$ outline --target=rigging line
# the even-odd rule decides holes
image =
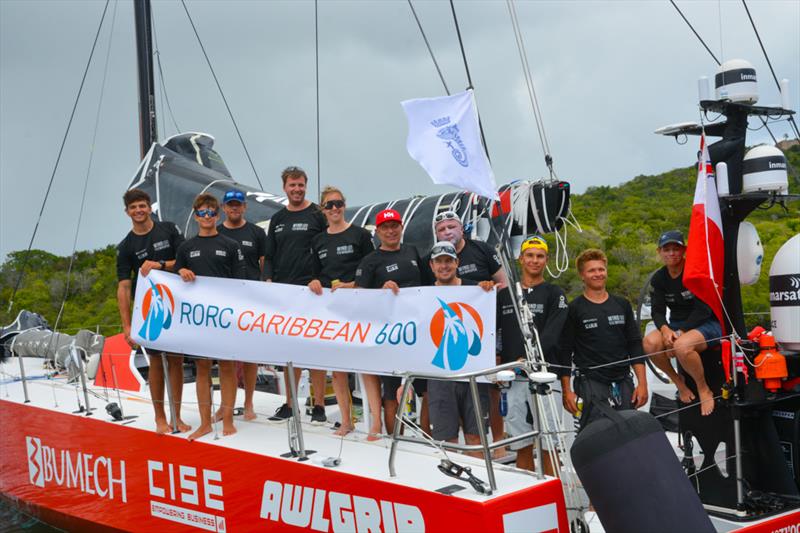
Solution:
[[[232,122],[238,137],[261,190],[264,190],[262,183],[238,126],[218,78],[214,70],[209,58],[187,6],[185,0],[180,1],[186,13],[199,45],[208,65]]]
[[[81,199],[76,227],[74,235],[71,254],[66,276],[64,291],[60,307],[54,324],[53,331],[58,331],[58,327],[63,314],[68,297],[71,284],[71,278],[75,260],[77,244],[84,212],[88,187],[99,126],[102,107],[106,85],[111,50],[112,48],[114,30],[118,4],[119,2],[115,1],[112,15],[103,73],[98,101],[93,134],[90,146],[89,160],[84,180]],[[51,343],[55,336],[54,334],[51,338]]]
[[[721,0],[717,0],[718,4],[718,22],[719,30],[720,52],[720,56],[723,60],[724,58],[723,37],[723,33],[722,28],[723,30],[722,19],[722,7]]]
[[[314,17],[315,39],[315,87],[316,109],[316,150],[317,178],[317,197],[321,202],[321,191],[320,138],[320,110],[319,87],[319,44],[318,21],[318,0],[314,0]]]
[[[442,72],[433,52],[430,44],[422,26],[420,20],[412,3],[412,0],[407,0],[412,13],[429,53],[447,95],[452,95],[447,85]]]
[[[449,0],[450,5],[457,36],[466,74],[468,85],[467,90],[474,90],[474,88],[471,76],[465,51],[453,0]],[[488,147],[486,141],[483,127],[479,112],[478,113],[478,122],[481,138],[487,158],[491,164]],[[476,112],[477,110],[477,102],[476,104]]]
[[[780,94],[781,90],[780,84],[772,64],[756,26],[745,0],[742,0],[742,3],[757,39],[762,52],[768,65],[773,78]],[[800,138],[800,132],[793,116],[790,115],[788,119],[789,123],[793,126],[794,133]],[[766,122],[762,116],[762,120],[766,127]],[[770,130],[770,134],[775,141],[775,139]]]
[[[721,63],[719,60],[692,25],[677,5],[674,0],[669,0],[670,2],[698,39],[714,60],[719,66]]]
[[[159,82],[163,95],[163,99],[166,104],[171,120],[176,130],[176,133],[180,133],[181,130],[177,123],[169,100],[160,57],[160,51],[157,38],[156,19],[152,18],[153,31],[153,35],[155,43],[155,50],[154,54],[156,59],[156,63],[159,75]]]
[[[106,0],[97,30],[78,90],[68,122],[49,181],[36,223],[26,252],[24,257],[20,271],[10,298],[7,312],[10,313],[12,309],[15,296],[19,288],[29,261],[30,254],[44,211],[64,149],[83,89],[101,31],[105,18],[110,0]]]
[[[532,108],[546,165],[550,172],[552,179],[553,175],[553,166],[551,151],[545,129],[542,115],[532,76],[530,72],[529,62],[514,3],[514,0],[507,0],[507,5],[512,24],[516,42]]]

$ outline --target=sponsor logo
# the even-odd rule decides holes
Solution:
[[[308,231],[308,223],[293,223],[292,226],[291,230],[294,231]]]
[[[336,251],[337,255],[344,255],[353,254],[354,252],[354,248],[352,244],[348,244],[348,245],[337,246]]]
[[[800,275],[774,275],[769,278],[770,298],[770,303],[772,307],[792,306],[796,306],[800,305]]]
[[[216,470],[202,469],[187,465],[179,465],[148,459],[148,478],[149,496],[154,499],[149,502],[151,516],[203,530],[222,533],[227,531],[225,517],[213,512],[224,512],[222,473]]]
[[[432,340],[437,349],[436,353],[431,363],[435,366],[442,369],[458,370],[464,367],[470,355],[475,356],[481,352],[481,340],[483,336],[483,324],[479,314],[474,308],[464,303],[455,302],[447,303],[438,298],[441,308],[435,312],[430,322],[429,329]]]
[[[194,250],[190,251],[190,258],[194,258],[202,256],[201,255],[201,251],[199,250]]]
[[[160,336],[162,331],[170,328],[174,311],[174,299],[168,286],[163,284],[155,284],[149,280],[150,287],[144,297],[142,305],[142,315],[144,322],[139,332],[139,336],[149,341],[154,341]]]
[[[618,315],[608,315],[607,317],[609,326],[610,325],[625,325],[625,317],[626,316],[617,314]]]
[[[83,493],[94,495],[104,499],[127,501],[126,469],[124,460],[115,460],[109,456],[95,455],[82,451],[59,449],[43,444],[38,437],[25,436],[30,483],[37,487],[57,486],[62,488],[78,490]]]
[[[215,254],[218,256],[225,257],[227,257],[227,251],[217,249],[219,250],[215,250]]]
[[[441,139],[450,151],[451,155],[456,162],[463,167],[469,167],[469,162],[466,147],[460,136],[460,132],[457,124],[449,125],[451,121],[450,116],[434,119],[430,124],[438,129],[436,136]]]
[[[394,531],[398,533],[425,531],[424,517],[420,509],[416,506],[383,500],[378,500],[364,496],[331,491],[316,487],[296,485],[268,480],[264,484],[259,515],[261,519],[300,528],[326,532],[331,531],[361,532]]]
[[[154,251],[159,251],[165,249],[170,248],[170,244],[169,240],[163,240],[161,241],[155,242],[153,245]]]

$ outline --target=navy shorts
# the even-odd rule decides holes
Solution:
[[[716,319],[712,318],[691,329],[694,329],[702,334],[709,348],[718,344],[719,340],[722,335],[722,331],[719,323]],[[667,324],[671,329],[676,331],[679,330],[686,331],[683,321],[674,321]]]

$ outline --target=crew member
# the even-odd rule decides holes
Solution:
[[[497,285],[499,290],[507,285],[507,278],[496,252],[484,242],[471,239],[464,237],[463,225],[461,219],[455,211],[449,210],[437,214],[434,218],[434,225],[437,241],[450,241],[456,248],[459,261],[458,274],[462,279],[469,279],[478,282],[492,279]],[[489,421],[494,441],[501,440],[504,436],[504,422],[499,410],[500,391],[493,385],[489,391],[490,399]],[[495,450],[495,459],[505,455],[505,448]]]
[[[117,276],[118,280],[117,299],[125,341],[133,348],[136,343],[131,337],[131,304],[139,271],[146,277],[152,269],[170,271],[174,269],[176,252],[183,239],[181,233],[173,223],[164,221],[154,221],[152,217],[151,199],[145,191],[138,189],[130,189],[123,196],[125,211],[132,221],[132,229],[117,247]],[[167,422],[164,404],[164,371],[160,353],[148,353],[149,359],[148,381],[155,415],[156,429],[158,433],[169,433],[174,421]],[[171,391],[173,396],[170,400],[175,407],[178,431],[184,432],[192,428],[183,422],[180,417],[183,382],[183,356],[176,354],[166,354]]]
[[[522,295],[530,310],[539,339],[545,361],[552,364],[559,364],[557,349],[560,335],[567,317],[567,299],[562,289],[544,280],[544,273],[548,259],[548,245],[542,237],[534,236],[521,243],[519,261],[521,272]],[[500,363],[506,363],[526,359],[525,344],[516,314],[509,287],[498,293],[498,327],[501,339]],[[506,424],[510,434],[517,435],[532,431],[534,407],[527,379],[513,381],[508,391]],[[516,467],[534,471],[533,448],[533,439],[513,443],[510,447],[516,451]],[[562,410],[561,388],[554,385],[551,389],[557,406],[557,413],[548,408],[539,410],[547,417],[547,427],[550,431],[559,429]],[[558,476],[558,452],[548,444],[553,439],[542,439],[544,473],[554,477]]]
[[[664,264],[651,278],[651,301],[652,317],[657,329],[646,335],[643,342],[645,352],[651,354],[651,359],[658,368],[667,374],[677,387],[680,400],[687,404],[696,398],[683,378],[672,366],[669,358],[676,357],[683,368],[694,380],[700,397],[701,415],[709,415],[714,409],[713,393],[706,383],[702,362],[699,354],[718,341],[722,335],[721,328],[710,307],[692,294],[684,285],[682,280],[685,263],[686,244],[680,231],[669,231],[661,234],[658,245],[658,252]],[[670,321],[666,317],[667,306],[670,311]]]
[[[458,442],[459,428],[463,430],[465,442],[469,445],[480,444],[480,431],[468,382],[435,380],[428,380],[428,395],[431,430],[431,436],[438,441]],[[454,245],[448,241],[441,241],[434,245],[430,254],[430,266],[435,279],[434,286],[471,286],[480,285],[485,291],[492,291],[495,282],[490,281],[479,282],[457,276],[459,262]],[[489,384],[478,384],[479,400],[483,417],[488,416]],[[466,454],[478,457],[484,456],[480,451],[473,451]]]
[[[317,205],[306,199],[307,175],[301,168],[293,166],[285,168],[281,176],[288,203],[285,207],[274,214],[270,222],[267,234],[267,247],[265,256],[264,275],[266,281],[306,286],[312,280],[313,270],[313,257],[311,251],[311,240],[326,229],[326,220]],[[327,420],[324,406],[326,375],[326,370],[310,370],[313,393],[312,423],[322,424]],[[292,416],[289,376],[284,375],[287,394],[286,402],[278,408],[270,420],[277,421],[286,419]],[[295,383],[299,382],[301,368],[295,368]]]
[[[245,263],[241,251],[237,242],[219,233],[216,226],[219,216],[219,202],[215,197],[207,193],[202,193],[196,197],[193,203],[194,218],[198,225],[198,235],[185,241],[178,249],[175,267],[183,282],[194,282],[197,276],[239,279],[246,279]],[[198,403],[201,419],[200,426],[187,438],[192,441],[212,432],[211,399],[211,373],[212,359],[204,358],[195,358],[197,372],[196,383]],[[219,360],[219,372],[221,395],[220,409],[223,423],[223,435],[230,435],[236,432],[233,422],[233,412],[237,388],[235,370],[235,361],[227,360]]]
[[[420,269],[422,261],[416,248],[402,243],[403,225],[400,214],[392,209],[384,209],[376,215],[375,232],[380,242],[379,248],[365,257],[356,270],[355,286],[363,288],[378,288],[389,289],[397,295],[401,288],[413,287],[424,285],[427,278]],[[393,433],[398,406],[397,392],[401,384],[401,378],[394,376],[382,376],[384,417],[387,433]],[[429,425],[424,380],[415,381],[417,393],[423,396],[420,418],[420,425],[426,431]]]
[[[568,366],[574,363],[578,374],[575,383],[575,392],[571,386],[569,372],[562,369],[561,374],[564,407],[574,415],[578,414],[578,396],[583,400],[583,412],[580,419],[581,428],[600,415],[600,409],[594,406],[603,402],[618,410],[639,408],[647,402],[648,394],[641,337],[630,303],[625,298],[608,293],[606,289],[607,271],[607,258],[601,250],[587,249],[576,258],[576,266],[584,286],[583,294],[568,304],[568,313],[559,344],[559,358],[561,363]],[[631,366],[636,376],[635,388],[630,374]]]
[[[246,275],[246,279],[256,281],[261,280],[266,246],[266,234],[263,229],[245,219],[247,204],[245,195],[241,190],[231,189],[224,194],[223,201],[223,210],[225,214],[225,221],[217,226],[217,231],[221,234],[230,238],[237,242],[244,257]],[[258,365],[254,363],[236,363],[242,366],[244,381],[245,397],[243,415],[244,420],[252,420],[256,418],[253,402],[253,397],[257,379]]]
[[[312,240],[313,267],[314,279],[307,285],[315,294],[322,295],[323,287],[335,290],[354,287],[355,272],[358,265],[365,256],[375,250],[370,233],[366,230],[345,220],[346,201],[341,191],[335,187],[327,186],[321,193],[320,204],[327,221],[327,230],[319,233]],[[341,424],[334,434],[342,436],[352,431],[354,427],[351,411],[351,400],[348,373],[333,371],[333,385],[341,415]],[[370,434],[378,435],[381,430],[380,382],[376,376],[368,375],[364,379],[369,408],[372,414]]]

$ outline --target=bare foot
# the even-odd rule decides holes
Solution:
[[[214,417],[214,422],[218,422],[223,420],[222,407],[221,407],[215,412]]]
[[[246,406],[244,409],[243,418],[244,420],[249,421],[256,419],[256,414],[253,407],[251,406]]]
[[[191,426],[187,424],[180,419],[179,419],[177,424],[177,428],[179,433],[184,433],[190,430]],[[174,424],[170,423],[170,431],[172,431],[173,425]]]
[[[715,401],[713,396],[713,392],[708,388],[705,389],[700,391],[699,390],[701,415],[706,416],[710,415],[713,411],[715,406]]]
[[[505,447],[495,449],[492,453],[492,458],[496,460],[504,457],[508,455],[507,451]]]
[[[196,440],[203,436],[212,432],[213,430],[211,424],[202,424],[198,429],[188,436],[187,440],[192,441]]]
[[[687,386],[684,378],[681,375],[678,380],[674,382],[678,390],[680,402],[687,404],[694,400],[695,396],[693,392]]]
[[[166,420],[162,420],[156,419],[156,432],[159,434],[164,434],[171,433],[172,429],[170,425],[168,424]]]
[[[340,427],[334,431],[334,435],[341,436],[347,435],[347,434],[351,432],[356,428],[352,425],[347,426],[343,425],[340,425]]]
[[[227,436],[235,434],[237,431],[232,421],[228,422],[229,421],[223,421],[223,436]]]

